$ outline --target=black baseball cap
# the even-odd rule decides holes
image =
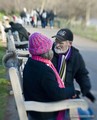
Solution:
[[[53,39],[54,37],[58,39],[58,40],[67,41],[65,40],[73,41],[73,34],[71,30],[67,28],[62,28],[64,29],[60,29],[55,36],[52,36]]]

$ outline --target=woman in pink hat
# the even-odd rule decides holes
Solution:
[[[45,36],[39,33],[33,33],[29,38],[29,51],[31,55],[31,57],[29,57],[27,62],[24,68],[23,75],[23,90],[24,96],[26,101],[32,101],[47,102],[58,101],[71,98],[75,95],[74,88],[72,87],[65,87],[59,76],[59,75],[50,60],[52,59],[53,55],[52,48],[52,44],[53,44],[51,40]],[[66,114],[64,112],[64,115],[59,113],[62,113],[60,112],[47,112],[49,113],[33,112],[32,111],[28,112],[29,116],[30,114],[31,120],[59,120],[61,119],[57,116],[60,114],[62,119],[63,120],[69,120],[69,118],[66,118]]]

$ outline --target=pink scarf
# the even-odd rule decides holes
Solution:
[[[64,84],[59,75],[56,69],[50,60],[43,58],[39,56],[32,56],[32,59],[35,60],[40,61],[44,63],[50,67],[51,67],[54,72],[56,76],[57,80],[58,83],[60,88],[65,88]],[[64,109],[63,111],[59,111],[57,118],[57,120],[63,120],[65,113]]]

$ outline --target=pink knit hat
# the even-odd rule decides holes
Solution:
[[[35,34],[34,32],[31,36],[30,34],[29,41],[29,51],[31,55],[38,55],[48,52],[52,47],[53,42],[48,38],[40,33],[35,32]]]

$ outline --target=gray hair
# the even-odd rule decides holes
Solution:
[[[51,60],[53,57],[53,52],[54,51],[50,50],[48,52],[41,55],[41,57],[45,58],[46,59]]]

